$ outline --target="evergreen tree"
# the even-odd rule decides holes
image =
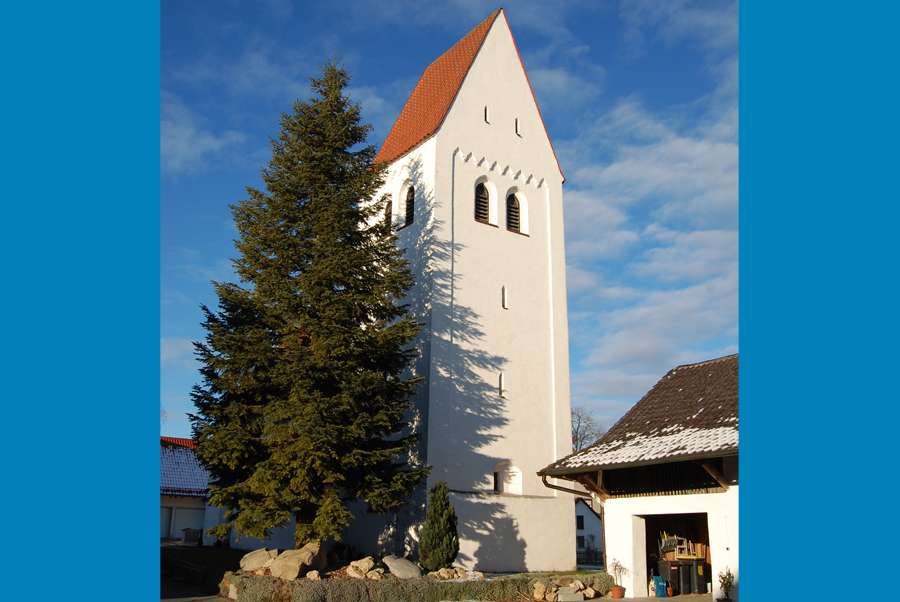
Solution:
[[[441,568],[450,568],[456,558],[459,551],[459,539],[457,529],[457,518],[453,507],[449,499],[449,489],[445,480],[439,480],[429,492],[429,500],[426,520],[419,537],[419,564],[428,571],[435,571]]]
[[[346,506],[353,500],[364,500],[371,511],[380,512],[399,506],[427,474],[429,469],[410,467],[401,461],[420,436],[409,432],[403,418],[419,380],[399,378],[416,355],[409,345],[420,328],[401,303],[413,280],[390,225],[380,218],[388,198],[373,199],[383,181],[385,165],[373,165],[375,149],[364,144],[371,126],[360,124],[360,109],[344,95],[350,74],[334,63],[327,63],[320,78],[310,78],[314,95],[308,102],[295,101],[292,114],[281,114],[281,133],[271,141],[272,159],[262,171],[265,191],[247,188],[249,198],[231,207],[239,235],[234,266],[242,284],[213,283],[219,299],[218,313],[204,307],[206,342],[194,343],[204,384],[195,386],[192,395],[197,412],[191,416],[198,457],[211,473],[210,504],[229,509],[224,523],[208,531],[221,538],[233,527],[237,534],[265,539],[294,517],[296,546],[328,536],[337,538],[353,517]]]

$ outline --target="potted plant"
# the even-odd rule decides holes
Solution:
[[[725,573],[719,572],[718,577],[720,587],[724,592],[724,598],[717,598],[717,602],[727,602],[732,600],[729,595],[729,591],[732,589],[734,582],[734,576],[727,566]]]
[[[613,558],[610,563],[607,572],[613,576],[616,585],[610,588],[612,594],[612,598],[617,599],[622,599],[624,596],[624,588],[621,584],[621,581],[627,570],[617,559]]]

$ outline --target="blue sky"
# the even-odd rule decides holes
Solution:
[[[567,182],[564,189],[572,402],[590,407],[604,426],[612,426],[670,367],[738,352],[738,4],[734,2],[540,2],[528,0],[502,3]],[[362,105],[364,119],[375,127],[369,141],[380,146],[425,67],[500,6],[479,0],[456,0],[433,5],[412,1],[307,3],[265,0],[255,2],[163,1],[161,5],[161,130],[160,290],[161,405],[169,415],[161,426],[162,435],[189,437],[190,388],[199,379],[190,341],[202,339],[200,304],[217,305],[210,280],[235,281],[230,265],[236,233],[227,204],[245,199],[245,186],[260,187],[259,169],[269,160],[268,136],[277,135],[279,113],[290,110],[293,99],[309,97],[308,76],[316,76],[322,62],[338,56],[353,73],[350,95]]]

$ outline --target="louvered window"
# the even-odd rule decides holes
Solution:
[[[414,188],[410,187],[407,192],[406,198],[405,209],[405,227],[413,223],[414,215]]]
[[[392,199],[388,198],[385,208],[384,218],[384,222],[386,226],[390,227],[392,222]]]
[[[519,202],[513,193],[507,197],[507,229],[512,231],[519,232],[520,230],[520,209]]]
[[[475,192],[475,219],[484,222],[489,222],[489,199],[488,192],[485,185],[483,183],[479,183],[476,187]]]

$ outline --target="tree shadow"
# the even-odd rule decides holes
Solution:
[[[508,360],[491,352],[482,327],[483,318],[471,308],[461,303],[454,293],[462,286],[479,286],[478,282],[466,282],[457,270],[456,257],[468,249],[456,240],[453,228],[455,209],[449,199],[437,198],[424,173],[421,157],[408,162],[408,171],[394,177],[394,184],[407,179],[414,188],[414,213],[411,225],[394,221],[398,246],[403,249],[416,283],[402,302],[409,305],[409,313],[424,325],[414,344],[420,354],[404,377],[422,377],[408,413],[409,429],[423,434],[421,441],[408,453],[410,467],[432,466],[427,486],[416,491],[407,506],[378,519],[368,514],[365,538],[358,546],[377,554],[396,553],[403,549],[410,557],[417,553],[415,530],[424,522],[428,488],[441,479],[446,479],[455,500],[463,500],[457,510],[460,537],[477,543],[477,558],[459,558],[492,569],[500,563],[524,567],[524,547],[515,520],[508,515],[500,498],[486,502],[493,490],[493,468],[500,462],[511,459],[494,453],[509,422],[506,401],[500,394],[498,378]],[[396,206],[397,215],[405,218],[405,207]],[[360,530],[359,519],[347,531]],[[359,539],[348,532],[348,538]]]

